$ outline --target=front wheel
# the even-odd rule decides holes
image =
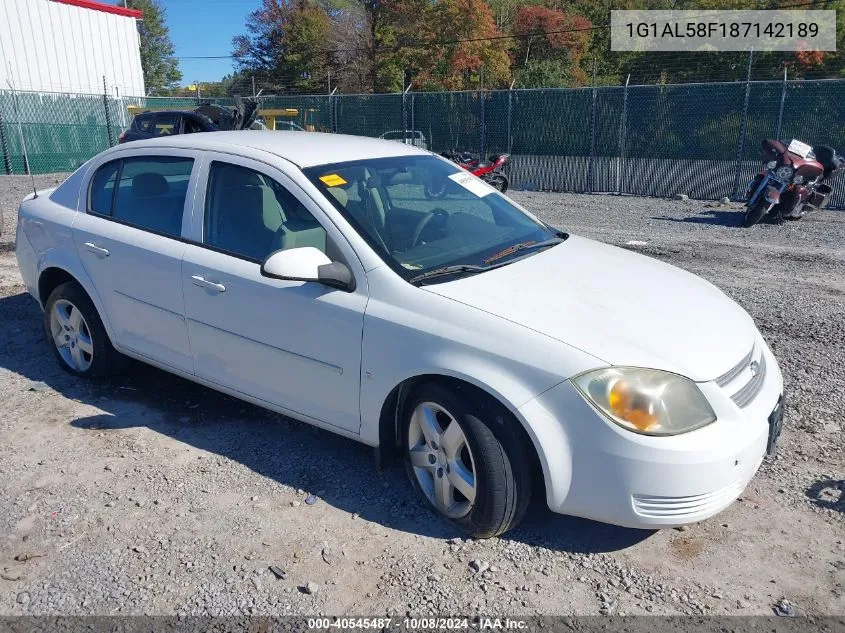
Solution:
[[[530,465],[524,442],[513,426],[519,423],[505,410],[488,396],[479,394],[470,388],[453,388],[434,383],[421,386],[412,395],[404,408],[403,433],[407,472],[415,488],[439,514],[473,537],[486,538],[501,534],[518,524],[524,515],[531,494]]]
[[[766,214],[769,211],[770,205],[765,199],[762,199],[757,201],[754,205],[747,210],[743,222],[743,227],[748,228],[758,223]]]

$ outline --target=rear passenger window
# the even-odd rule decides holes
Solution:
[[[155,124],[155,128],[153,131],[154,136],[162,136],[174,134],[178,119],[178,115],[165,113],[160,113],[156,115]]]
[[[89,204],[89,209],[127,224],[170,236],[177,237],[181,235],[182,216],[194,159],[179,157],[138,157],[114,161],[101,167],[92,180]]]

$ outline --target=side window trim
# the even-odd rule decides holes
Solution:
[[[115,182],[113,189],[110,207],[109,210],[109,217],[113,219],[116,202],[122,175],[123,171],[124,159],[120,159],[119,162],[118,169],[116,173]]]

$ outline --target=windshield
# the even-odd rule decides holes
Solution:
[[[407,280],[419,278],[422,274],[449,266],[468,265],[486,268],[507,263],[510,259],[527,255],[519,251],[534,245],[547,246],[546,242],[562,234],[528,215],[501,194],[453,164],[433,156],[401,156],[318,166],[304,169],[306,176],[320,189],[387,264]]]

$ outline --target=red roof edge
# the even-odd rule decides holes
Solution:
[[[138,10],[126,8],[93,0],[54,0],[55,2],[103,12],[110,13],[126,17],[130,17],[138,19],[142,19],[142,12]]]

